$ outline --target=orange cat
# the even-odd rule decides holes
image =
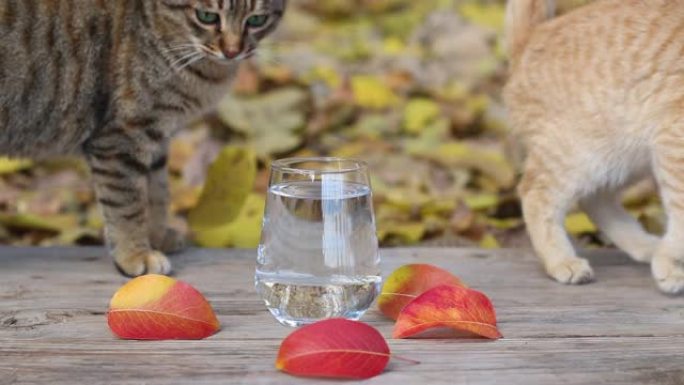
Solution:
[[[526,221],[534,247],[550,275],[562,283],[577,284],[592,280],[594,274],[588,262],[577,256],[563,227],[565,213],[574,203],[579,203],[601,230],[618,246],[638,261],[651,263],[653,275],[662,291],[675,294],[684,292],[684,0],[601,0],[551,21],[555,2],[551,0],[510,0],[508,6],[508,39],[512,62],[511,77],[504,94],[515,134],[524,140],[528,152],[523,179],[519,187]],[[652,174],[658,182],[665,208],[669,218],[666,233],[662,239],[649,234],[620,205],[620,192],[626,185]]]

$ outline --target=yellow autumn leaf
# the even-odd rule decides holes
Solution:
[[[440,107],[436,102],[427,99],[420,98],[411,100],[407,105],[404,114],[404,120],[403,124],[406,132],[416,135],[421,133],[424,128],[435,121],[440,115]]]
[[[225,228],[229,237],[228,246],[240,248],[256,248],[260,241],[263,218],[265,207],[265,199],[264,195],[254,194],[250,195],[241,213],[235,221]]]
[[[466,109],[474,115],[479,115],[485,112],[489,106],[491,102],[488,96],[480,94],[468,97],[465,101],[465,105]],[[487,65],[491,66],[496,64],[482,62],[486,67]],[[488,69],[480,69],[484,73],[488,72]]]
[[[515,171],[502,152],[494,150],[482,148],[471,144],[458,142],[444,143],[431,151],[423,151],[417,154],[444,164],[448,166],[472,168],[495,180],[500,188],[508,188],[513,186],[515,182]]]
[[[66,214],[60,214],[43,217],[27,213],[11,214],[0,213],[0,224],[2,224],[9,228],[14,228],[30,230],[37,230],[48,231],[57,233],[78,227],[78,219],[76,215]]]
[[[385,13],[390,11],[394,8],[403,4],[406,3],[406,0],[362,0],[361,3],[364,7],[372,12],[377,13]]]
[[[79,239],[86,238],[99,239],[101,235],[100,231],[95,229],[89,228],[78,227],[63,231],[58,237],[48,240],[47,242],[41,243],[41,246],[68,245],[72,245],[76,243]]]
[[[457,81],[452,81],[443,88],[439,90],[438,94],[441,98],[446,99],[452,101],[458,101],[460,102],[466,99],[470,96],[470,89],[466,85],[461,82]]]
[[[323,66],[315,66],[309,76],[310,80],[321,81],[325,82],[330,88],[336,89],[342,85],[342,78],[336,69],[331,67]]]
[[[450,215],[456,208],[456,204],[457,202],[453,199],[441,199],[437,198],[426,203],[421,209],[421,215],[425,216],[432,215]]]
[[[366,143],[360,142],[350,142],[352,143],[345,144],[332,151],[331,155],[335,157],[348,158],[353,158],[358,156],[368,149]]]
[[[196,207],[191,210],[188,217],[190,227],[195,233],[199,230],[223,226],[235,220],[239,215],[250,192],[252,191],[257,171],[256,156],[254,150],[233,146],[226,146],[215,161],[209,168],[206,183]]]
[[[523,225],[523,220],[520,218],[496,219],[498,218],[486,218],[485,220],[486,224],[496,229],[503,230],[508,230],[513,229],[519,227]]]
[[[95,205],[90,206],[85,214],[85,227],[98,230],[104,228],[104,220],[100,211],[99,206]]]
[[[23,170],[32,166],[32,162],[30,160],[22,159],[12,159],[4,157],[0,157],[0,175],[8,174]]]
[[[398,55],[404,53],[407,49],[406,45],[403,40],[396,37],[388,37],[383,42],[383,50],[386,54],[391,55]]]
[[[505,14],[505,6],[502,4],[483,4],[479,2],[469,2],[464,4],[460,8],[460,12],[464,18],[472,23],[497,30],[502,30],[504,26]]]
[[[565,226],[568,232],[574,235],[596,232],[597,228],[586,214],[582,213],[576,213],[568,216],[565,221]]]
[[[386,203],[402,210],[409,212],[416,208],[422,207],[432,200],[430,196],[422,192],[413,190],[391,189],[385,194]]]
[[[486,234],[481,241],[480,240],[479,246],[484,249],[498,249],[501,247],[500,244],[496,238],[491,234]]]
[[[477,211],[487,210],[495,207],[499,205],[499,199],[498,195],[494,194],[489,194],[483,193],[481,194],[471,195],[464,198],[464,202],[470,210]]]
[[[378,77],[372,76],[358,75],[360,76],[354,76],[351,80],[353,93],[356,104],[362,107],[372,109],[385,109],[397,105],[399,100],[393,91],[380,79]]]
[[[226,247],[251,248],[257,247],[260,241],[261,227],[265,204],[265,196],[258,194],[250,194],[247,199],[238,217],[232,222],[218,227],[202,229],[195,231],[194,236],[195,240],[200,246],[205,247],[219,248]]]
[[[187,186],[180,183],[171,186],[171,197],[170,208],[171,212],[176,213],[192,209],[197,206],[200,197],[202,193],[202,188],[198,186]]]
[[[395,237],[400,239],[402,244],[406,245],[415,244],[422,240],[426,232],[425,224],[421,223],[391,223],[387,222],[379,224],[378,236],[381,241],[384,241],[391,237]]]
[[[376,211],[376,221],[380,224],[379,227],[383,228],[385,223],[391,223],[396,222],[407,221],[411,219],[410,215],[411,213],[406,211],[404,208],[399,207],[383,202],[376,206],[375,213]]]

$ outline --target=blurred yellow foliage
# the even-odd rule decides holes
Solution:
[[[32,166],[32,162],[30,160],[20,159],[12,159],[4,157],[0,157],[0,175],[13,173],[28,168]]]
[[[240,214],[244,204],[253,188],[257,169],[256,156],[254,150],[233,146],[226,146],[209,169],[205,186],[197,206],[189,212],[189,224],[193,232],[197,233],[203,230],[224,226],[234,221]]]
[[[390,237],[395,238],[402,244],[408,245],[415,244],[421,241],[424,236],[426,231],[426,227],[424,223],[392,223],[386,222],[379,226],[378,236],[381,241],[387,241]]]
[[[421,98],[410,100],[407,105],[404,114],[404,128],[407,133],[416,135],[421,133],[425,127],[434,122],[438,117],[439,119],[441,113],[439,105],[430,99]]]
[[[360,75],[352,77],[351,81],[355,101],[358,106],[373,109],[384,109],[398,105],[399,100],[392,90],[379,78],[374,76]]]
[[[568,216],[565,221],[565,226],[568,232],[574,235],[579,235],[579,234],[596,232],[597,228],[585,213],[575,213]]]
[[[481,241],[480,240],[479,246],[484,249],[497,249],[501,247],[497,239],[491,234],[486,234]]]
[[[475,24],[486,27],[492,28],[498,30],[502,30],[504,26],[505,14],[505,5],[493,3],[491,4],[483,4],[480,2],[471,1],[461,5],[459,10],[464,17],[465,18]]]
[[[265,196],[258,194],[250,194],[247,199],[238,216],[235,220],[224,225],[203,229],[195,232],[195,241],[201,246],[219,248],[223,247],[254,248],[258,246],[260,240],[262,220],[265,204]]]

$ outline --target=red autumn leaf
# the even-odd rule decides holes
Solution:
[[[387,278],[383,287],[382,292],[378,300],[378,306],[381,312],[386,316],[392,319],[396,320],[399,314],[404,307],[418,296],[427,291],[435,287],[442,285],[465,286],[459,279],[449,272],[435,266],[426,264],[414,264],[403,266],[396,270]]]
[[[348,379],[365,379],[379,375],[385,368],[390,358],[390,350],[385,340],[377,330],[364,323],[342,319],[330,319],[306,326],[290,334],[281,345],[276,363],[276,367],[280,370],[293,375],[311,377],[322,377]]]
[[[108,324],[113,333],[122,339],[149,340],[188,339],[201,339],[211,336],[219,330],[220,326],[213,309],[201,293],[188,284],[165,276],[157,275],[146,275],[132,280],[118,290],[111,300],[108,315]]]
[[[458,331],[468,332],[491,339],[497,339],[502,337],[496,326],[496,320],[495,311],[491,302],[487,296],[477,291],[457,286],[442,285],[425,292],[410,303],[402,310],[397,320],[393,334],[393,338],[405,338],[417,335],[430,329],[446,327]]]

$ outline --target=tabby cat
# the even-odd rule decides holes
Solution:
[[[638,261],[651,264],[654,277],[661,290],[673,294],[684,293],[684,0],[600,0],[570,13],[552,20],[554,0],[510,0],[508,6],[508,39],[512,58],[511,77],[505,91],[505,98],[515,133],[525,140],[528,153],[524,176],[519,188],[523,204],[524,217],[535,249],[551,276],[562,283],[577,284],[592,281],[594,274],[588,262],[578,257],[563,227],[565,213],[577,201],[602,231],[618,246]],[[632,182],[651,175],[657,180],[668,219],[666,232],[662,239],[647,233],[620,203],[620,191]]]
[[[168,274],[172,267],[163,252],[173,252],[183,245],[182,237],[167,227],[167,155],[169,136],[189,120],[208,110],[226,90],[240,61],[253,55],[259,41],[277,28],[286,7],[285,0],[0,0],[0,155],[38,158],[67,154],[82,154],[90,165],[97,196],[105,218],[108,244],[119,269],[126,275],[137,276],[146,273]]]

